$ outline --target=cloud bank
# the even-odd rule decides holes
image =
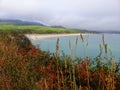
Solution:
[[[0,0],[0,18],[3,19],[18,19],[34,21],[43,22],[50,25],[61,25],[70,28],[80,28],[94,30],[120,30],[120,0]]]

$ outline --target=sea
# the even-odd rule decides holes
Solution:
[[[42,39],[35,39],[33,40],[31,39],[32,44],[39,48],[40,49],[44,51],[46,51],[52,53],[56,53],[56,49],[57,50],[59,51],[59,55],[68,55],[72,57],[73,58],[77,57],[78,58],[82,58],[89,57],[91,58],[102,57],[100,56],[104,57],[108,57],[110,59],[116,59],[114,60],[119,61],[120,59],[120,34],[82,34],[84,35],[72,36],[57,37]]]

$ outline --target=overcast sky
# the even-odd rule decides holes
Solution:
[[[34,21],[39,21],[45,23],[49,25],[60,25],[71,28],[78,28],[94,30],[120,30],[120,0],[0,0],[0,19],[18,19]]]

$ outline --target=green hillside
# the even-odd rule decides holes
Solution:
[[[0,32],[14,32],[12,31],[16,32],[27,33],[34,33],[43,34],[47,34],[58,33],[56,34],[63,33],[80,33],[80,32],[84,33],[87,31],[81,30],[70,29],[62,28],[55,28],[44,26],[33,26],[35,25],[31,26],[30,25],[28,26],[24,26],[10,25],[0,25]]]

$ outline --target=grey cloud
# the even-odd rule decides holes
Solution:
[[[120,30],[120,1],[118,0],[0,0],[0,18],[8,18],[30,20],[36,21],[40,21],[46,23],[50,25],[62,25],[71,28],[81,28],[99,30]]]

